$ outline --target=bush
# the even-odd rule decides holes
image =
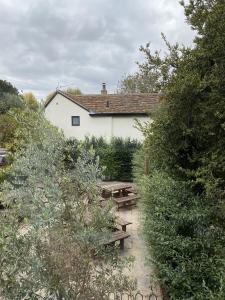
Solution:
[[[1,185],[0,200],[4,206],[9,208],[4,217],[0,218],[1,237],[0,242],[0,297],[5,300],[22,299],[109,299],[106,295],[110,292],[134,290],[135,283],[122,273],[124,267],[128,267],[129,260],[120,258],[117,251],[106,250],[102,245],[102,239],[108,239],[110,234],[109,228],[114,220],[110,206],[102,208],[99,201],[99,190],[96,184],[101,172],[98,159],[94,157],[94,151],[83,151],[82,155],[78,157],[73,169],[64,168],[64,154],[65,144],[64,137],[40,115],[39,119],[35,112],[35,129],[24,128],[18,132],[18,136],[24,139],[23,148],[17,151],[7,177]],[[25,124],[28,117],[26,113],[23,118]]]
[[[114,180],[129,181],[133,179],[133,162],[132,164],[134,154],[140,147],[140,143],[135,140],[126,139],[118,138],[113,138],[108,144],[102,137],[100,138],[91,137],[91,138],[86,137],[84,141],[80,141],[73,139],[68,140],[65,152],[66,157],[66,161],[68,168],[71,168],[76,161],[78,157],[83,150],[88,150],[92,148],[95,150],[96,156],[99,156],[101,166],[105,167],[103,174],[106,181],[107,180]]]
[[[160,172],[154,172],[151,177],[143,177],[138,181],[141,188],[144,232],[150,251],[151,259],[154,264],[157,276],[160,280],[162,287],[166,288],[170,298],[176,300],[185,300],[225,299],[224,278],[225,280],[225,263],[224,250],[225,242],[223,233],[219,227],[213,221],[213,216],[215,207],[213,202],[209,202],[202,196],[196,196],[192,191],[190,184],[182,181],[174,180],[164,173]]]

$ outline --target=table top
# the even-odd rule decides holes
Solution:
[[[131,186],[133,185],[129,183],[125,184],[127,183],[112,183],[114,184],[109,184],[102,186],[102,189],[105,190],[112,192],[114,191],[123,190],[129,188],[133,187]]]
[[[120,217],[116,217],[116,223],[119,225],[124,226],[132,224],[132,222],[130,222]]]

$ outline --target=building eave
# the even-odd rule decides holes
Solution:
[[[74,99],[67,94],[66,94],[59,90],[57,90],[47,102],[45,105],[45,109],[55,97],[58,93],[59,94],[72,102],[82,108],[88,112],[91,112],[88,109],[79,103]]]
[[[139,112],[141,113],[133,112],[134,113],[130,112],[128,113],[124,112],[118,113],[120,112],[116,113],[115,112],[101,113],[96,113],[92,112],[88,114],[92,117],[98,117],[113,116],[149,116],[149,113],[145,112],[147,113]]]

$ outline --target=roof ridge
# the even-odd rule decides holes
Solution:
[[[159,96],[162,94],[160,93],[135,93],[129,94],[117,93],[103,94],[105,95],[99,94],[84,94],[78,95],[69,93],[65,91],[59,90],[56,91],[67,95],[79,97],[90,96],[98,96],[102,97],[113,96],[151,96],[149,95]]]

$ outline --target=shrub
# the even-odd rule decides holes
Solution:
[[[175,180],[164,173],[160,172],[156,172],[150,177],[142,177],[139,181],[140,191],[142,196],[143,224],[145,236],[150,251],[151,261],[155,267],[156,275],[160,280],[162,287],[165,287],[171,300],[182,300],[225,299],[225,293],[224,282],[225,276],[225,261],[224,250],[225,242],[223,232],[220,227],[213,222],[213,218],[215,207],[213,202],[209,202],[202,196],[196,196],[193,192],[190,185],[186,182]]]
[[[124,266],[128,266],[127,261],[119,258],[117,251],[106,251],[101,245],[100,238],[107,238],[113,217],[110,212],[110,207],[101,208],[99,200],[99,193],[96,183],[101,173],[101,169],[93,151],[84,151],[74,164],[73,169],[64,168],[64,154],[65,142],[63,136],[40,117],[39,122],[34,136],[28,129],[23,131],[23,135],[25,143],[22,151],[17,151],[8,176],[1,186],[1,201],[5,207],[9,207],[9,211],[0,220],[1,235],[0,240],[0,295],[4,300],[23,299],[107,299],[106,293],[133,289],[134,285],[122,272]],[[35,119],[37,125],[39,119]]]
[[[84,141],[79,141],[75,139],[71,139],[67,141],[67,145],[65,150],[66,160],[67,166],[70,168],[77,159],[80,153],[84,150],[94,149],[96,154],[99,158],[101,166],[104,167],[103,173],[105,180],[114,180],[129,181],[133,179],[133,157],[135,153],[140,147],[141,144],[135,140],[126,139],[118,138],[114,138],[109,142],[102,138],[103,137],[98,138],[92,137],[90,138],[86,137]]]

